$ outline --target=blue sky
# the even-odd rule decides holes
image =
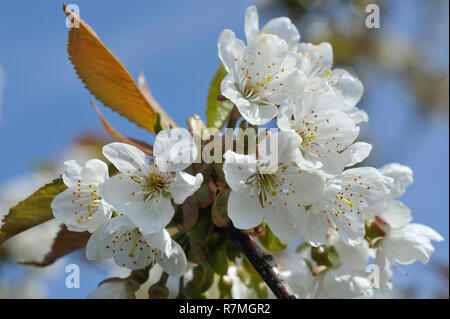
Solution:
[[[0,4],[0,63],[7,77],[0,124],[0,186],[10,178],[29,171],[36,160],[45,159],[55,155],[77,135],[88,130],[101,131],[101,125],[89,103],[90,95],[76,75],[68,60],[65,45],[67,34],[61,1],[11,1]],[[216,1],[134,1],[133,5],[117,2],[79,1],[74,2],[80,6],[80,16],[92,26],[103,41],[135,77],[140,69],[144,70],[154,96],[179,125],[185,125],[185,119],[195,113],[204,117],[204,109],[209,83],[220,62],[217,57],[217,37],[224,28],[232,28],[242,39],[244,10],[253,2],[240,0]],[[449,212],[448,188],[449,162],[448,117],[422,115],[409,106],[412,102],[397,78],[387,79],[375,74],[364,84],[367,92],[361,106],[368,111],[371,121],[364,128],[375,146],[374,155],[378,164],[397,161],[411,166],[415,173],[415,182],[402,199],[412,210],[415,221],[435,228],[446,238],[445,242],[436,244],[436,253],[431,258],[448,264]],[[395,278],[400,286],[413,281],[421,288],[421,296],[429,296],[435,285],[432,268],[417,263],[406,268],[410,275],[406,277],[397,271]],[[108,109],[102,108],[103,113],[114,126],[125,135],[151,141],[153,136]],[[75,293],[64,291],[64,272],[59,280],[51,282],[51,297],[83,297],[102,279],[100,274],[93,275],[89,284]],[[421,17],[414,5],[412,14],[404,15],[405,8],[399,8],[387,24],[414,33],[414,23]],[[448,39],[445,45],[428,48],[444,63],[439,66],[448,69]],[[271,18],[263,15],[263,21]]]

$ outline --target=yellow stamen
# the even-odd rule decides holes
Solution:
[[[325,78],[329,75],[333,75],[334,73],[329,69],[325,74],[320,77]]]
[[[342,196],[340,195],[336,195],[337,198],[341,200],[347,204],[351,207],[355,206],[354,205],[354,203],[348,200]]]

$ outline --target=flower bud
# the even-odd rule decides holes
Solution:
[[[156,283],[150,287],[148,292],[149,294],[149,299],[167,299],[169,295],[169,291],[167,287],[158,283]]]

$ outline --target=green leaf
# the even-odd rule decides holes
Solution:
[[[191,241],[199,245],[204,245],[207,241],[213,231],[214,226],[209,215],[205,212],[199,215],[196,222],[194,226],[192,227],[186,232],[189,237]],[[186,205],[186,203],[183,204]]]
[[[264,248],[268,251],[272,253],[274,252],[278,252],[284,250],[287,246],[287,244],[282,241],[275,236],[270,229],[268,225],[266,225],[265,230],[265,235],[261,236],[258,237],[259,241]]]
[[[156,113],[155,117],[153,121],[153,127],[155,132],[153,133],[157,134],[162,130],[164,129],[162,124],[161,121],[161,117],[160,113]]]
[[[199,208],[205,208],[209,206],[213,201],[215,197],[217,190],[217,189],[213,180],[209,179],[205,180],[196,193],[197,200]]]
[[[202,298],[202,293],[207,291],[212,285],[214,281],[214,273],[210,267],[200,264],[193,269],[193,276],[192,280],[188,282],[185,288],[185,293],[191,298]]]
[[[188,230],[194,226],[197,220],[199,211],[197,202],[195,196],[191,196],[186,199],[184,203],[177,208],[176,213],[174,217],[174,221],[177,227],[180,232],[184,232]]]
[[[238,246],[231,242],[232,241],[227,240],[227,256],[230,261],[235,262],[236,262],[236,258],[240,258],[243,256],[242,252]]]
[[[313,272],[313,266],[311,262],[311,261],[306,258],[303,258],[303,259],[311,273]]]
[[[221,276],[218,283],[218,287],[220,295],[219,298],[222,299],[230,299],[232,298],[232,294],[231,289],[232,291],[233,280],[228,276]]]
[[[329,246],[327,250],[328,255],[328,259],[330,264],[332,268],[337,268],[341,266],[341,262],[340,257],[336,250],[334,246]]]
[[[305,241],[301,243],[296,249],[296,253],[298,253],[311,246]]]
[[[227,208],[228,198],[230,193],[230,189],[222,189],[219,193],[215,198],[211,209],[211,217],[214,224],[219,227],[225,227],[229,225],[230,221],[230,220],[227,213]]]
[[[62,178],[58,178],[38,190],[29,197],[11,208],[8,214],[3,217],[3,225],[0,229],[0,244],[11,237],[30,228],[38,225],[53,218],[53,213],[50,204],[55,196],[65,190],[68,187],[63,183]]]
[[[225,238],[217,233],[214,233],[210,238],[208,242],[209,254],[208,260],[210,265],[215,273],[222,276],[226,274],[228,269],[227,250],[227,243]]]
[[[207,124],[208,127],[214,127],[218,129],[222,128],[228,119],[232,110],[233,110],[234,104],[230,101],[222,96],[220,88],[222,80],[228,74],[222,65],[221,65],[211,83],[208,95],[207,102],[206,114]]]
[[[241,272],[239,276],[241,280],[246,286],[255,290],[260,298],[267,298],[268,294],[267,287],[263,280],[259,274],[254,268],[253,266],[247,258],[243,258],[242,263],[243,268],[247,274]]]

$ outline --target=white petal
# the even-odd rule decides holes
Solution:
[[[364,160],[368,157],[372,149],[372,145],[364,142],[356,142],[350,146],[343,152],[344,156],[348,156],[350,160],[346,163],[346,167],[352,166],[363,161]]]
[[[312,65],[317,65],[317,67],[313,68],[312,72],[318,72],[321,67],[319,75],[322,75],[322,73],[326,73],[331,68],[333,61],[333,54],[332,47],[329,43],[325,42],[316,45],[314,44],[303,42],[299,44],[298,50],[301,55],[303,59],[306,59],[310,61]],[[328,78],[328,74],[326,78]]]
[[[385,198],[390,192],[390,186],[394,180],[381,174],[381,172],[374,168],[370,167],[357,167],[359,168],[347,169],[342,174],[329,181],[332,183],[335,181],[339,180],[341,185],[341,190],[344,190],[350,184],[349,189],[344,191],[347,194],[351,193],[359,195],[359,194],[364,195],[358,200],[354,202],[355,206],[366,207],[374,204],[378,201]]]
[[[294,167],[289,167],[280,176],[286,179],[285,184],[291,192],[290,196],[294,198],[303,205],[307,205],[312,203],[318,200],[323,196],[324,186],[325,186],[323,177],[319,173],[309,172],[298,169]],[[292,193],[292,190],[295,190],[295,193]]]
[[[327,154],[321,159],[323,164],[323,170],[327,173],[333,175],[341,174],[345,167],[349,167],[361,162],[368,157],[372,149],[372,145],[364,142],[356,142],[348,147],[343,151],[339,153],[333,152]]]
[[[442,241],[443,239],[436,231],[426,226],[418,224],[410,224],[404,227],[396,229],[392,229],[389,235],[383,239],[383,248],[398,262],[404,264],[409,264],[417,260],[421,261],[424,264],[428,263],[431,253],[434,252],[434,248],[431,244],[430,240]]]
[[[304,232],[303,234],[306,242],[316,247],[321,245],[326,242],[326,236],[328,232],[329,227],[328,222],[326,216],[322,212],[308,211],[307,212],[303,210],[305,217],[306,222],[304,228]],[[314,208],[310,208],[310,210],[314,210]]]
[[[358,214],[354,211],[350,212],[347,210],[346,214],[338,213],[335,209],[327,211],[327,215],[332,225],[335,229],[339,235],[342,240],[348,245],[354,246],[359,244],[363,239],[365,232],[364,221],[363,214]]]
[[[153,150],[155,161],[161,171],[170,172],[180,171],[190,166],[197,156],[198,152],[191,134],[186,129],[180,128],[175,128],[173,129],[160,131],[156,137]]]
[[[77,162],[73,160],[65,162],[66,168],[64,173],[62,177],[65,184],[70,187],[74,187],[81,183],[90,184],[99,184],[104,182],[109,177],[107,165],[103,162],[97,159],[93,159],[86,162],[85,166],[81,167]]]
[[[223,169],[226,181],[230,187],[233,191],[239,191],[245,187],[245,182],[249,176],[255,173],[256,169],[256,160],[254,156],[244,155],[238,154],[230,150],[225,152],[224,157],[225,161],[223,165]]]
[[[96,206],[91,206],[91,198],[79,198],[73,194],[77,190],[74,188],[70,188],[57,195],[56,195],[51,204],[51,207],[55,218],[67,225],[72,231],[82,232],[88,230],[89,232],[93,232],[104,222],[110,218],[112,211],[111,206],[102,201],[97,202],[98,207]]]
[[[107,250],[113,250],[113,258],[117,265],[134,270],[143,268],[153,263],[152,248],[145,241],[140,233],[139,234],[136,227],[126,232],[118,232],[114,233],[114,237],[111,237],[109,242]]]
[[[329,244],[334,246],[342,262],[341,267],[348,270],[352,270],[356,272],[365,269],[367,263],[369,259],[369,247],[367,242],[362,240],[360,244],[353,246],[348,246],[342,238],[337,232],[332,232],[328,241]]]
[[[92,159],[92,160],[87,161],[83,170],[82,171],[82,181],[87,184],[92,183],[98,183],[98,184],[102,183],[109,178],[108,168],[107,164],[100,160],[96,159]]]
[[[144,201],[144,196],[139,185],[128,177],[120,174],[109,179],[100,187],[101,193],[106,201],[113,206],[116,211],[129,217],[132,222],[145,234],[160,231],[169,223],[174,214],[174,210],[169,199],[156,195],[155,198]]]
[[[299,239],[302,235],[303,225],[300,225],[296,222],[299,220],[292,215],[296,213],[292,204],[287,201],[278,201],[274,199],[274,208],[268,207],[264,209],[264,217],[266,221],[274,235],[283,241],[288,242],[292,242]],[[282,194],[280,194],[275,197],[279,200]]]
[[[393,287],[392,282],[393,277],[393,273],[391,269],[390,264],[387,258],[382,251],[383,250],[377,249],[376,252],[375,264],[379,267],[380,271],[380,289],[382,292],[392,290]]]
[[[100,192],[106,202],[113,206],[116,211],[122,214],[126,215],[129,208],[130,203],[132,202],[141,200],[141,198],[134,194],[140,194],[142,187],[128,176],[123,174],[119,174],[112,177],[100,186]]]
[[[301,137],[292,130],[287,131],[282,131],[273,133],[268,136],[258,143],[258,147],[259,159],[263,160],[267,159],[268,160],[270,159],[274,162],[270,163],[272,166],[281,163],[288,164],[296,162],[301,155],[300,150],[300,146],[302,141]]]
[[[103,151],[104,156],[112,163],[115,165],[118,170],[127,175],[132,174],[140,169],[143,173],[147,172],[148,163],[146,155],[142,151],[135,147],[131,145],[123,143],[114,142],[104,146]]]
[[[91,236],[88,241],[86,248],[86,258],[89,260],[97,260],[111,258],[113,255],[111,250],[106,249],[106,246],[110,239],[109,237],[102,239],[100,235],[102,231],[102,227],[99,227]]]
[[[183,275],[186,271],[187,266],[187,262],[185,254],[183,250],[180,245],[176,242],[172,240],[172,247],[170,256],[164,255],[161,260],[157,260],[158,264],[170,275],[179,277]]]
[[[152,248],[157,249],[161,251],[167,256],[171,256],[172,252],[172,242],[173,242],[169,233],[166,229],[154,233],[150,233],[144,236],[144,237],[147,242]]]
[[[187,173],[178,171],[176,174],[176,181],[171,184],[171,189],[170,189],[176,204],[182,204],[185,200],[188,197],[195,193],[200,187],[203,181],[203,177],[201,173],[199,173],[195,176],[191,175]]]
[[[240,68],[243,62],[244,51],[246,47],[243,41],[236,38],[235,34],[233,31],[226,29],[220,35],[218,41],[218,55],[224,67],[229,74],[235,79],[237,78],[240,72]]]
[[[388,198],[384,201],[380,201],[370,207],[364,209],[365,216],[373,219],[377,216],[385,222],[389,224],[389,227],[394,228],[399,228],[407,225],[412,219],[412,217],[410,209],[400,201]]]
[[[105,239],[111,236],[114,232],[123,231],[124,231],[138,227],[126,216],[121,215],[123,216],[118,216],[113,218],[106,223],[104,225],[101,230],[102,231],[98,234],[101,239]]]
[[[329,298],[356,298],[371,295],[370,283],[367,278],[367,274],[363,271],[359,272],[349,272],[344,269],[331,269],[324,274],[324,286],[326,290],[326,296]]]
[[[261,125],[265,124],[269,122],[277,116],[278,110],[277,106],[271,105],[259,105],[252,103],[250,103],[246,100],[241,98],[236,101],[233,101],[241,114],[250,124],[255,125]]]
[[[98,208],[96,212],[92,215],[92,217],[86,224],[86,229],[90,232],[92,233],[96,231],[102,225],[111,218],[112,212],[113,211],[112,206],[107,203],[104,201],[100,201],[98,204]]]
[[[263,27],[262,32],[272,34],[274,34],[283,39],[287,42],[289,48],[293,48],[297,46],[300,39],[300,35],[296,27],[289,18],[285,17],[280,17],[271,20]]]
[[[134,201],[129,203],[126,214],[139,228],[144,235],[160,231],[168,225],[174,214],[174,209],[170,200],[164,197],[157,197],[146,202],[140,201]]]
[[[221,91],[222,95],[229,99],[235,104],[243,105],[248,107],[250,104],[249,100],[244,99],[241,93],[237,88],[236,85],[235,80],[231,74],[227,74],[221,83]]]
[[[407,166],[396,163],[389,163],[379,169],[382,174],[389,177],[393,178],[394,182],[393,186],[391,189],[391,196],[395,197],[399,197],[404,194],[406,188],[413,183],[413,172],[411,168]]]
[[[288,131],[292,129],[291,124],[291,119],[293,115],[293,104],[291,100],[280,107],[278,112],[277,123],[278,128],[283,131]]]
[[[66,185],[70,187],[75,186],[80,182],[78,182],[81,178],[82,167],[78,164],[76,160],[72,160],[64,162],[65,166],[66,166],[64,174],[62,176],[63,180]]]
[[[334,69],[333,74],[327,77],[327,79],[332,86],[343,95],[345,100],[349,107],[355,106],[360,100],[363,94],[363,84],[355,76],[351,75],[348,71],[341,69]]]
[[[262,222],[264,213],[262,208],[256,196],[252,199],[250,197],[249,190],[241,190],[237,192],[235,191],[231,191],[228,201],[228,215],[232,221],[234,226],[239,229],[249,229],[258,226]]]
[[[365,111],[361,110],[356,107],[349,108],[351,109],[346,110],[347,115],[356,123],[354,124],[358,124],[362,122],[368,122],[369,119],[367,114]]]
[[[256,6],[252,5],[246,9],[245,16],[245,34],[247,39],[247,43],[248,43],[252,42],[259,32],[259,19],[257,10]]]

